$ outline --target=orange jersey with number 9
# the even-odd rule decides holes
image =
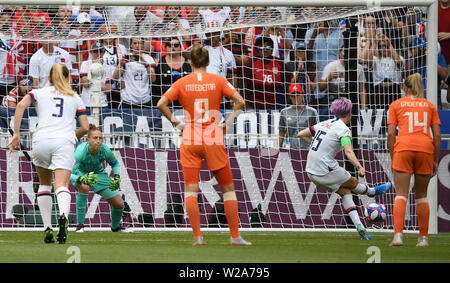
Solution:
[[[394,152],[407,151],[416,151],[430,153],[434,153],[434,147],[430,129],[431,125],[441,125],[436,106],[425,99],[408,96],[392,102],[389,109],[388,124],[393,124],[397,126],[399,131],[394,146]]]
[[[217,127],[220,117],[220,106],[223,96],[230,98],[237,91],[227,80],[226,78],[213,74],[203,72],[201,73],[192,73],[176,81],[168,91],[164,95],[171,101],[178,100],[184,109],[185,115],[185,128],[183,131],[183,144],[199,145],[203,143],[212,144],[223,143],[223,133],[217,132]]]

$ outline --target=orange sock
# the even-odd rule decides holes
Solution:
[[[393,212],[394,232],[394,234],[401,233],[403,232],[404,226],[404,222],[406,207],[407,200],[404,196],[399,196],[395,198]]]
[[[197,239],[198,237],[202,237],[202,234],[200,230],[200,210],[198,205],[198,201],[197,197],[193,196],[187,196],[185,200],[185,204],[190,224],[194,234],[194,239]]]
[[[429,204],[427,200],[427,198],[424,198],[416,200],[416,208],[418,217],[419,231],[419,237],[424,236],[428,236],[429,220],[430,211]]]
[[[224,201],[224,209],[230,232],[231,237],[236,238],[240,237],[239,236],[239,224],[238,205],[237,200],[226,200],[228,201]]]

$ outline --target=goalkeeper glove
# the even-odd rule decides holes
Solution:
[[[78,183],[84,184],[92,187],[93,186],[97,183],[98,179],[98,175],[92,172],[89,173],[79,177],[78,179]]]
[[[114,191],[118,189],[120,185],[120,175],[116,174],[116,175],[113,176],[115,177],[111,177],[111,181],[109,187],[110,189]]]

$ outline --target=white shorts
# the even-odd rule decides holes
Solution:
[[[74,159],[75,145],[66,139],[48,139],[35,142],[33,142],[32,157],[32,161],[34,165],[43,168],[51,170],[60,169],[65,169],[71,171],[74,164]]]
[[[351,177],[350,173],[345,170],[344,168],[340,167],[338,167],[338,168],[331,171],[325,175],[321,176],[314,175],[309,173],[307,173],[310,180],[319,187],[323,188],[330,192],[336,192],[342,185],[343,184],[348,181]]]

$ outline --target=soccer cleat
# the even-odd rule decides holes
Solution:
[[[195,240],[193,244],[193,246],[201,246],[205,245],[203,238],[204,237],[199,237],[196,239]]]
[[[418,243],[415,245],[418,247],[425,247],[429,246],[428,237],[426,236],[422,236],[418,238]]]
[[[396,235],[395,233],[393,240],[390,244],[390,246],[403,246],[402,233],[397,233]]]
[[[371,238],[371,237],[368,233],[367,231],[362,224],[358,224],[357,226],[357,230],[359,234],[361,239],[370,240]]]
[[[240,236],[238,238],[234,238],[230,237],[230,245],[241,245],[248,246],[252,245],[252,243],[245,240]]]
[[[114,230],[111,226],[111,230],[112,232],[125,233],[132,233],[133,231],[133,230],[126,227],[121,224],[115,229]]]
[[[84,231],[84,225],[82,224],[78,224],[76,227],[76,232],[79,233],[83,233]]]
[[[381,185],[377,185],[379,186],[374,187],[375,191],[375,195],[378,195],[383,194],[390,190],[392,187],[392,183],[390,182],[388,182]]]
[[[55,237],[53,233],[53,230],[49,227],[47,227],[47,228],[44,232],[45,235],[44,240],[45,243],[55,243]]]
[[[59,216],[57,222],[58,220],[58,224],[59,230],[57,236],[57,238],[58,244],[62,244],[66,243],[68,236],[68,223],[67,219],[64,214],[63,214]]]

